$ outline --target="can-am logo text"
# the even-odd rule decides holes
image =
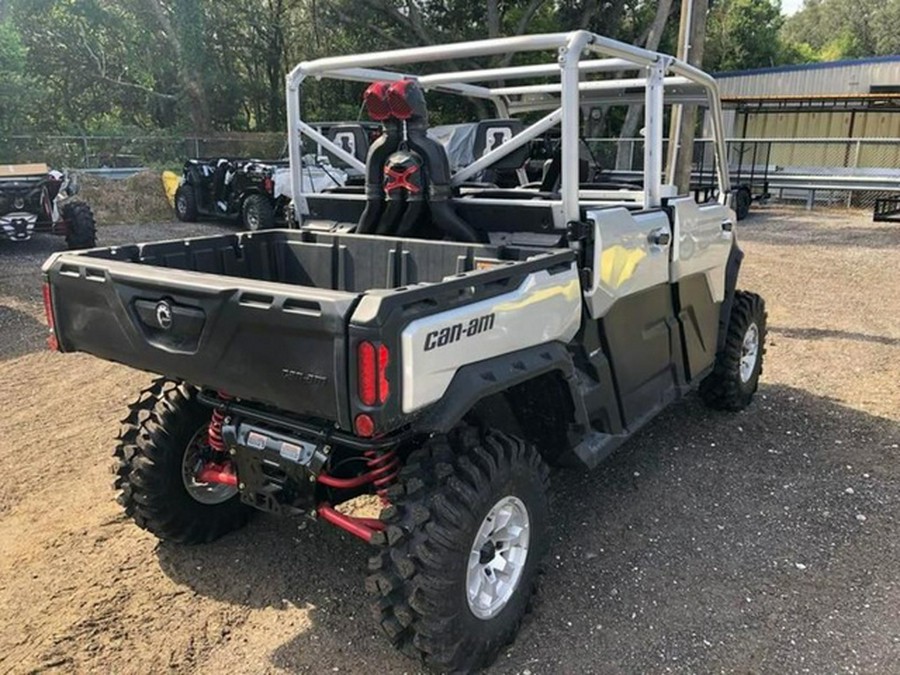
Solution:
[[[466,322],[462,322],[437,330],[429,332],[426,336],[423,350],[428,351],[445,346],[466,338],[475,336],[493,329],[494,325],[495,315],[491,314],[474,318]]]

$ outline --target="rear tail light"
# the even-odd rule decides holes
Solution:
[[[364,341],[359,344],[358,349],[358,380],[359,398],[364,405],[370,406],[374,405],[377,399],[377,368],[375,348],[371,342]]]
[[[358,346],[357,358],[358,372],[358,393],[360,401],[367,406],[371,406],[384,404],[390,395],[390,386],[387,376],[387,368],[390,361],[390,355],[389,348],[382,344],[376,345],[368,341],[361,341]]]
[[[378,348],[378,399],[381,404],[387,400],[390,393],[390,388],[386,373],[390,358],[389,349],[382,343]]]
[[[45,282],[42,289],[45,312],[49,333],[47,340],[49,349],[53,351],[59,351],[59,345],[55,333],[55,328],[53,315],[52,294],[50,284]]]

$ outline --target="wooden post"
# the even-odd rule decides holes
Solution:
[[[668,181],[676,185],[680,194],[689,193],[695,131],[697,120],[697,106],[693,104],[673,106],[670,127],[668,169]],[[682,0],[679,34],[678,58],[698,67],[702,66],[709,0]]]

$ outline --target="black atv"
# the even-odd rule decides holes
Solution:
[[[270,162],[222,158],[213,160],[191,159],[185,163],[181,182],[175,194],[175,215],[180,221],[194,222],[200,218],[240,219],[247,230],[271,229],[283,215],[288,199],[276,189],[276,173],[288,167],[287,162],[276,161]]]
[[[44,232],[64,236],[69,250],[96,247],[96,227],[93,214],[88,204],[70,199],[78,190],[77,184],[68,173],[50,170],[44,163],[0,166],[0,239],[21,242],[30,240],[34,233]]]

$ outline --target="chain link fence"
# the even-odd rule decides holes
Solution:
[[[755,139],[730,139],[727,144],[729,168],[735,185],[749,185],[755,196],[768,195],[770,199],[814,205],[841,205],[849,207],[871,208],[878,197],[900,196],[900,138],[759,138]],[[166,135],[65,135],[19,134],[0,136],[0,164],[44,162],[54,167],[77,169],[115,169],[135,167],[179,169],[186,158],[245,157],[273,159],[285,156],[285,135],[274,133],[238,133],[176,136]],[[586,138],[584,150],[592,162],[620,178],[640,180],[643,169],[643,138]],[[694,184],[705,185],[715,183],[711,139],[699,139],[694,146]],[[669,149],[664,142],[664,158]]]
[[[180,136],[149,135],[145,136],[15,134],[0,137],[0,164],[43,162],[55,167],[74,169],[124,168],[137,167],[178,169],[187,158],[248,157],[263,159],[275,159],[284,156],[286,139],[283,133],[237,133],[223,134]]]

